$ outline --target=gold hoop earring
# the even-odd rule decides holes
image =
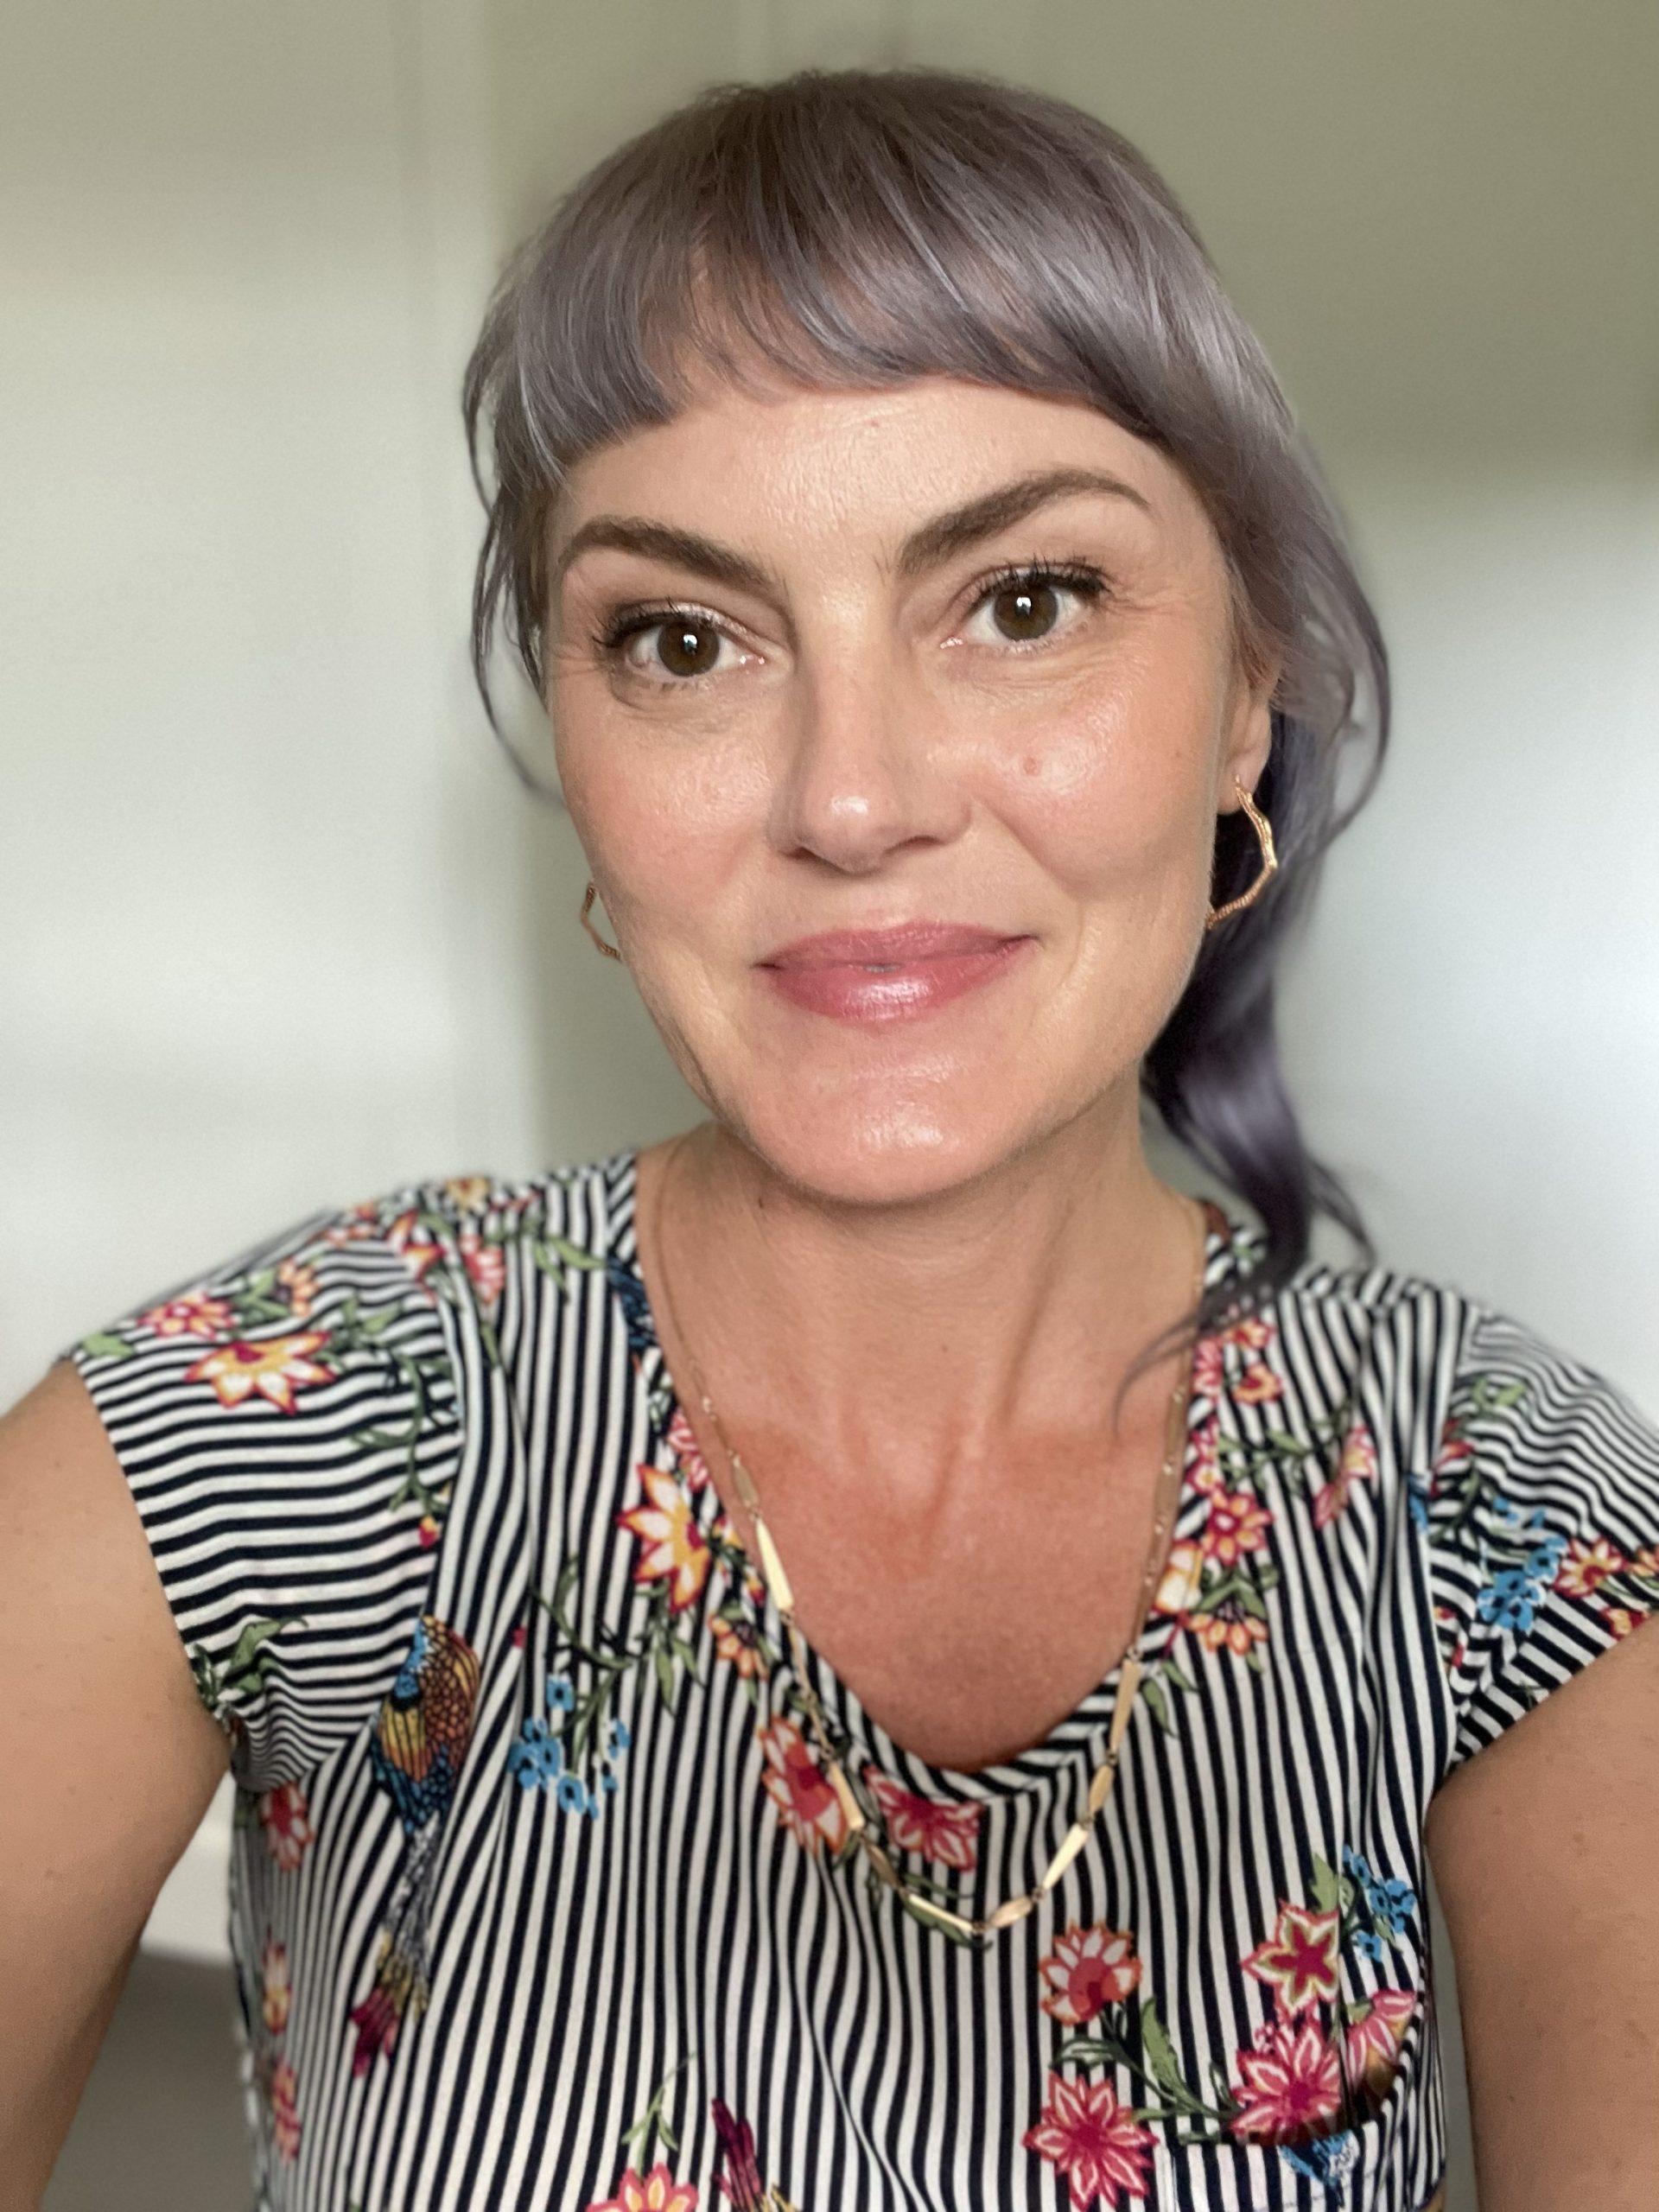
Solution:
[[[596,887],[593,881],[588,880],[580,912],[582,925],[592,940],[602,953],[612,959],[620,961],[622,957],[617,948],[604,939],[588,917],[597,895]]]
[[[1205,925],[1206,933],[1222,921],[1253,905],[1278,870],[1279,866],[1271,825],[1239,779],[1234,779],[1241,806],[1254,829],[1261,851],[1262,869],[1244,893],[1209,912]]]

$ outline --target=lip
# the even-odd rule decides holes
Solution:
[[[756,965],[772,990],[804,1011],[853,1024],[886,1023],[931,1013],[1001,976],[1034,939],[963,925],[918,922],[881,930],[830,931],[794,941]]]

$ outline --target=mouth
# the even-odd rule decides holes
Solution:
[[[795,941],[755,965],[773,994],[798,1008],[823,1017],[858,1024],[883,1023],[930,1014],[991,982],[1012,967],[1033,938],[963,925],[918,922],[884,930],[831,931]]]

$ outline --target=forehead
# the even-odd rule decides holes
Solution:
[[[772,381],[693,385],[683,407],[668,422],[639,429],[584,457],[569,474],[551,524],[555,547],[595,515],[639,516],[742,542],[830,532],[880,546],[910,533],[920,523],[1024,476],[1070,467],[1118,479],[1140,503],[1121,499],[1122,526],[1156,534],[1171,554],[1202,560],[1219,552],[1203,506],[1183,473],[1164,453],[1085,403],[937,376],[874,390],[819,389]]]

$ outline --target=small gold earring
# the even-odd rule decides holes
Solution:
[[[622,957],[618,949],[604,939],[588,917],[597,895],[596,887],[593,881],[588,880],[580,913],[582,926],[601,951],[612,959],[620,961]]]
[[[1241,806],[1253,826],[1261,850],[1262,868],[1245,893],[1218,907],[1210,909],[1205,924],[1206,933],[1222,921],[1253,905],[1279,869],[1271,825],[1239,779],[1234,779]]]

